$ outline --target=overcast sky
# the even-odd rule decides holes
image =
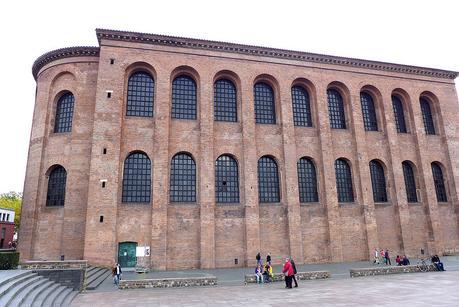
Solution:
[[[1,46],[0,101],[0,193],[14,190],[22,193],[34,103],[35,83],[31,73],[32,64],[37,57],[50,50],[71,46],[98,45],[94,28],[102,28],[143,32],[223,41],[374,60],[438,68],[459,71],[459,1],[402,1],[383,0],[377,1],[287,1],[216,0],[212,1],[139,1],[100,1],[95,0],[61,1],[40,0],[36,1],[2,1],[0,9]]]

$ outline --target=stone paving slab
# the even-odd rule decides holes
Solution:
[[[115,306],[119,307],[132,306],[280,306],[285,305],[308,306],[451,306],[459,306],[459,271],[447,271],[397,275],[364,277],[356,279],[330,279],[299,282],[299,288],[285,289],[282,283],[241,286],[232,286],[168,289],[140,290],[127,290],[111,292],[88,292],[78,295],[71,305],[73,307],[91,306]]]

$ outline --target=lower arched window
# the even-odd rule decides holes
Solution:
[[[434,182],[436,193],[437,201],[440,202],[447,202],[447,196],[444,179],[442,169],[438,162],[433,162],[431,165]]]
[[[49,174],[47,195],[46,202],[46,206],[64,206],[65,201],[66,179],[67,174],[65,168],[57,164]]]
[[[385,179],[384,171],[383,167],[380,162],[376,160],[372,160],[369,164],[372,186],[373,194],[373,198],[374,202],[387,202],[386,182]]]
[[[408,161],[402,161],[402,166],[405,184],[406,193],[407,195],[407,199],[408,203],[414,203],[418,202],[416,190],[416,183],[413,168],[410,162]]]
[[[177,153],[172,159],[171,163],[170,186],[170,202],[196,202],[196,167],[195,162],[190,154],[184,153]]]
[[[151,164],[150,160],[146,154],[140,152],[136,152],[131,154],[125,159],[124,166],[123,178],[122,201],[124,203],[128,203],[132,202],[139,203],[149,203],[151,194]]]
[[[308,158],[301,158],[297,163],[298,180],[299,188],[299,199],[301,203],[312,202],[318,202],[317,181],[316,170],[312,160]]]
[[[238,166],[236,160],[230,156],[226,155],[222,155],[216,160],[215,165],[215,197],[217,203],[239,203],[239,185]]]
[[[279,178],[278,173],[278,167],[276,161],[272,158],[268,156],[262,156],[258,161],[258,181],[259,203],[273,203],[280,202]]]
[[[352,179],[351,170],[349,165],[346,160],[342,159],[337,159],[335,162],[335,168],[336,184],[337,190],[338,202],[354,202],[354,197],[352,183]]]

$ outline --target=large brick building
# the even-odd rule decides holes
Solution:
[[[155,269],[234,267],[254,264],[256,252],[271,253],[276,263],[291,254],[299,263],[334,262],[369,259],[373,248],[387,248],[397,253],[417,256],[422,248],[427,253],[459,252],[459,106],[454,81],[458,74],[450,71],[211,41],[107,30],[96,30],[100,47],[74,47],[52,51],[38,58],[32,67],[37,89],[27,168],[19,243],[22,259],[85,259],[94,264],[110,264],[119,259],[126,267],[135,265],[135,247],[151,247],[143,261]]]

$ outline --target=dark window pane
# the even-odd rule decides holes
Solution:
[[[386,183],[385,179],[384,170],[382,166],[378,161],[374,160],[372,160],[369,164],[373,192],[373,196],[374,202],[387,202]]]
[[[431,165],[434,182],[436,193],[437,201],[440,202],[447,202],[447,197],[445,185],[442,171],[441,166],[434,162]]]
[[[378,129],[376,113],[373,99],[371,95],[365,92],[361,92],[360,96],[362,113],[364,123],[364,127],[365,131],[378,131]]]
[[[175,78],[172,85],[172,118],[181,119],[196,119],[197,115],[197,93],[196,84],[194,80],[190,77],[186,76],[180,76]]]
[[[428,101],[424,98],[420,98],[420,103],[423,119],[426,134],[433,135],[435,135],[435,129],[431,111],[430,105]]]
[[[342,97],[338,91],[333,89],[327,89],[328,107],[330,124],[332,129],[346,129],[346,123],[345,116],[344,105]]]
[[[239,186],[238,167],[237,163],[233,158],[229,156],[223,155],[218,158],[215,163],[215,195],[217,203],[239,203]]]
[[[397,96],[392,96],[392,102],[397,131],[399,133],[407,133],[407,129],[406,127],[404,111],[402,102],[401,101]]]
[[[259,200],[260,203],[267,203],[280,202],[279,183],[278,170],[277,163],[273,160],[275,159],[265,156],[258,159],[258,178]]]
[[[151,187],[151,162],[147,155],[140,153],[131,153],[126,159],[124,165],[123,181],[122,202],[150,203]]]
[[[175,155],[172,159],[171,167],[170,184],[170,202],[196,202],[196,166],[194,161],[192,157],[185,153],[180,153]]]
[[[312,121],[310,104],[309,95],[307,91],[303,88],[299,86],[294,86],[291,90],[292,98],[294,126],[303,126],[312,127]]]
[[[126,116],[153,117],[154,93],[154,80],[148,73],[144,72],[138,72],[133,74],[129,77],[128,84]]]
[[[54,129],[54,133],[69,132],[72,130],[72,123],[74,108],[74,97],[72,93],[66,93],[58,100],[56,108],[55,124]]]
[[[220,121],[237,122],[237,106],[236,89],[234,85],[230,80],[225,79],[221,79],[216,81],[214,85],[214,118],[216,121]]]
[[[350,168],[347,162],[343,159],[339,159],[335,161],[335,168],[336,182],[338,198],[338,202],[354,202],[354,198],[352,184],[352,177]]]
[[[403,161],[402,164],[404,178],[407,197],[407,201],[410,203],[414,203],[418,201],[417,199],[416,186],[413,168],[412,167],[408,161]]]
[[[318,202],[317,179],[315,167],[313,163],[310,159],[306,158],[301,158],[297,163],[297,167],[299,187],[299,198],[301,203],[312,202]]]
[[[274,93],[272,87],[266,83],[260,82],[254,85],[254,89],[255,111],[255,115],[256,123],[263,124],[276,124],[275,104]]]
[[[66,171],[63,167],[59,165],[52,170],[49,176],[48,181],[48,189],[47,193],[46,206],[64,206],[65,200],[66,179],[66,175],[67,175]]]

